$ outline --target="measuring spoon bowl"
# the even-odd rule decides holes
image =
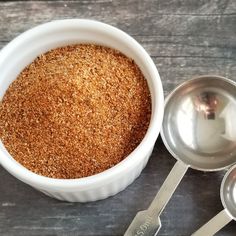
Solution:
[[[168,97],[165,104],[165,112],[161,134],[164,143],[169,152],[178,160],[180,160],[194,169],[205,171],[214,171],[224,169],[233,164],[236,160],[236,128],[235,124],[236,114],[236,83],[223,77],[213,76],[203,76],[189,81],[188,81],[176,88]]]

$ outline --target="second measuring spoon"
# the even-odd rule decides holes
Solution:
[[[212,236],[232,220],[236,220],[236,165],[234,165],[225,175],[221,185],[221,191],[220,191],[222,203],[225,209],[223,210],[208,222],[192,235],[193,236]]]

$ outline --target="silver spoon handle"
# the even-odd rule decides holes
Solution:
[[[181,161],[177,161],[176,163],[170,172],[162,186],[154,199],[148,209],[148,211],[151,216],[155,215],[156,217],[160,216],[160,215],[169,201],[174,192],[185,174],[189,166],[185,164]]]
[[[221,229],[231,221],[232,219],[227,212],[226,209],[224,209],[204,225],[198,230],[194,233],[193,232],[192,236],[211,236],[218,232]]]

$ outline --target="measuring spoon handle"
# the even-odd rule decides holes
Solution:
[[[227,212],[227,211],[228,210],[224,209],[204,225],[198,230],[194,233],[193,232],[192,236],[211,236],[218,232],[221,229],[231,221],[232,219]]]
[[[148,209],[148,211],[151,216],[155,215],[156,217],[160,216],[160,215],[169,201],[180,182],[185,174],[189,166],[185,164],[181,161],[177,161],[176,163],[170,172],[162,186],[154,199]]]

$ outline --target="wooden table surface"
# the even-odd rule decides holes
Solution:
[[[216,74],[236,80],[236,0],[177,0],[113,1],[109,0],[89,1],[83,1],[0,1],[0,48],[22,32],[41,23],[57,19],[72,18],[85,18],[99,20],[117,27],[132,35],[151,55],[160,73],[166,95],[180,83],[197,75],[210,74]],[[48,197],[17,180],[0,167],[0,235],[15,236],[47,235],[114,236],[122,235],[138,210],[146,209],[176,161],[167,151],[159,137],[156,143],[154,151],[147,166],[137,180],[122,192],[111,198],[101,201],[84,204],[61,202]],[[220,185],[224,172],[206,173],[189,170],[163,213],[161,217],[163,226],[159,234],[161,236],[188,236],[222,209],[219,194]],[[232,222],[216,235],[231,236],[236,235],[236,223]]]

